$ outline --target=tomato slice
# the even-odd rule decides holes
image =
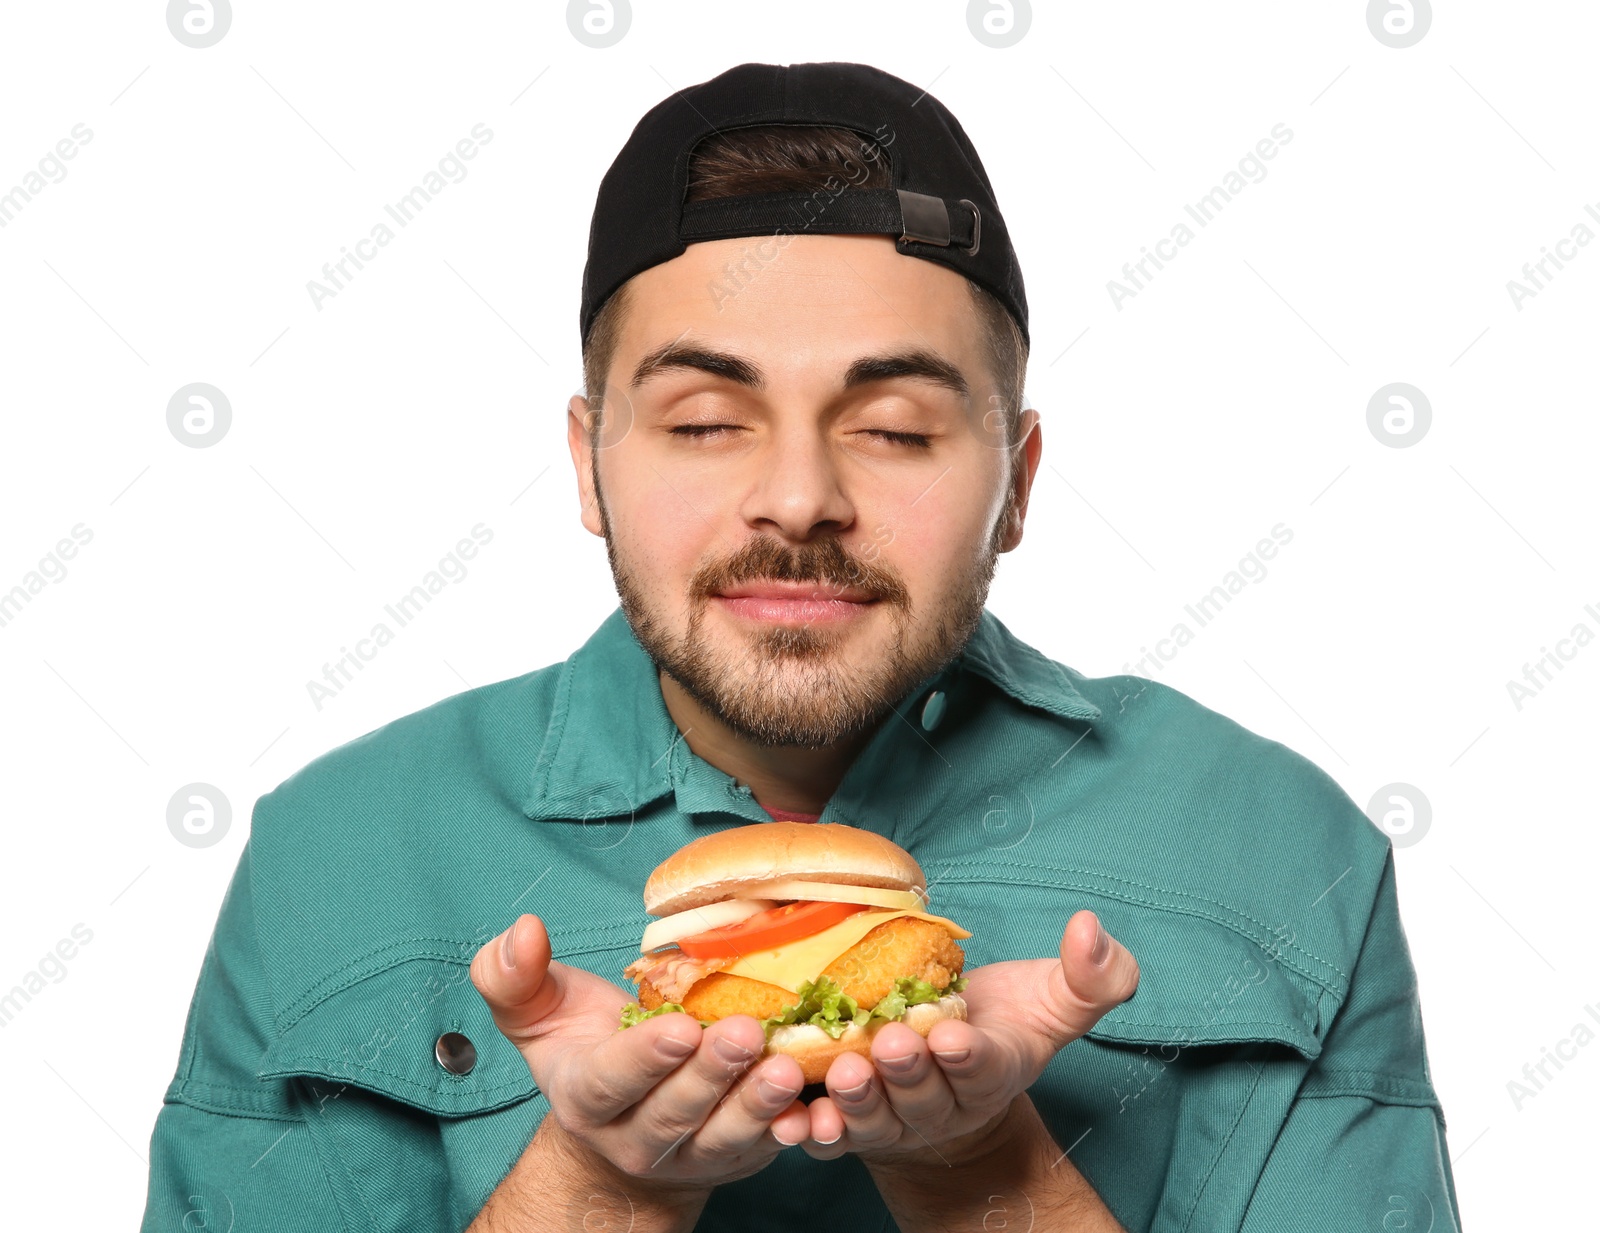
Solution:
[[[822,901],[799,901],[785,904],[766,910],[737,923],[712,929],[680,939],[678,944],[685,955],[694,958],[736,957],[751,952],[772,949],[785,943],[814,934],[866,909],[865,905]]]

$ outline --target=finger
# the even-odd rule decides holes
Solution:
[[[710,1161],[722,1161],[764,1148],[771,1154],[810,1137],[810,1119],[808,1109],[796,1099],[804,1081],[803,1072],[794,1057],[779,1055],[765,1058],[740,1077],[680,1151],[680,1158],[700,1158]]]
[[[1031,1061],[1035,1051],[1013,1031],[988,1032],[962,1020],[947,1020],[936,1024],[925,1039],[902,1023],[885,1024],[876,1034],[872,1048],[887,1103],[903,1124],[900,1146],[915,1146],[916,1138],[930,1144],[940,1129],[956,1124],[993,1124],[1020,1091],[1025,1089],[1037,1073]]]
[[[902,1024],[884,1024],[872,1038],[872,1056],[888,1110],[905,1126],[937,1126],[950,1118],[958,1102],[923,1036]],[[845,1111],[828,1095],[811,1103],[811,1140],[805,1146],[806,1154],[816,1159],[833,1159],[859,1147],[854,1138],[846,1139]],[[853,1111],[853,1121],[861,1121],[858,1111]]]
[[[825,1160],[833,1159],[846,1153],[849,1149],[849,1143],[845,1136],[845,1125],[842,1114],[828,1095],[813,1100],[809,1106],[810,1128],[810,1137],[801,1144],[804,1151],[814,1159]]]
[[[771,1131],[775,1141],[782,1147],[794,1146],[805,1142],[809,1136],[811,1126],[809,1110],[804,1103],[797,1099],[771,1123]]]
[[[867,1059],[853,1053],[846,1053],[834,1059],[825,1078],[828,1093],[844,1124],[845,1132],[840,1142],[847,1143],[848,1150],[856,1152],[877,1150],[891,1146],[901,1139],[905,1124],[892,1108],[873,1066]]]
[[[1029,1048],[1029,1036],[1015,1030],[983,1030],[963,1020],[946,1020],[934,1025],[927,1038],[929,1054],[959,1108],[970,1110],[988,1110],[1002,1100],[1009,1101],[1016,1091],[1025,1086],[1036,1060]]]
[[[1064,930],[1060,952],[1061,966],[1052,970],[1047,985],[1046,1006],[1057,1025],[1058,1048],[1090,1031],[1104,1014],[1134,995],[1138,985],[1139,967],[1132,954],[1105,930],[1095,913],[1085,909],[1074,914]]]
[[[519,1048],[535,1037],[544,1021],[559,1005],[563,994],[559,975],[552,972],[550,940],[542,920],[533,914],[522,914],[512,927],[480,948],[469,967],[470,978],[489,1007],[497,1027]]]
[[[903,1023],[891,1022],[882,1026],[873,1037],[871,1054],[889,1104],[902,1120],[914,1127],[943,1124],[956,1112],[957,1098],[923,1036]]]
[[[635,1118],[647,1113],[647,1102],[660,1085],[701,1048],[705,1033],[697,1019],[685,1013],[671,1012],[643,1021],[627,1029],[613,1031],[594,1045],[577,1071],[577,1076],[562,1092],[573,1114],[593,1125],[604,1125],[633,1109]]]
[[[547,1090],[553,1080],[545,1072],[543,1053],[563,1020],[574,977],[588,975],[551,959],[550,943],[543,923],[536,915],[522,914],[509,930],[482,947],[471,962],[470,976],[489,1007],[497,1027],[520,1049],[539,1085]],[[667,1014],[642,1022],[624,1032],[612,1030],[597,1042],[581,1071],[582,1079],[561,1094],[571,1099],[574,1114],[596,1124],[607,1123],[637,1102],[698,1047],[701,1030],[698,1021],[685,1014]]]
[[[759,1022],[749,1015],[737,1015],[716,1021],[704,1031],[697,1048],[681,1067],[665,1078],[638,1104],[629,1129],[663,1148],[682,1144],[688,1136],[700,1131],[730,1091],[761,1058],[766,1036]],[[790,1059],[795,1071],[778,1071],[780,1081],[794,1080],[780,1098],[774,1094],[768,1111],[774,1117],[790,1104],[800,1089],[797,1063]],[[750,1139],[760,1139],[759,1130]]]

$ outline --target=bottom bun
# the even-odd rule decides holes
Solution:
[[[794,1025],[775,1028],[767,1042],[765,1055],[786,1054],[795,1058],[802,1068],[805,1084],[821,1082],[835,1058],[846,1053],[856,1053],[870,1059],[871,1043],[878,1031],[889,1022],[901,1022],[926,1038],[935,1023],[948,1019],[966,1020],[966,1003],[959,994],[946,994],[935,1002],[919,1004],[909,1007],[901,1020],[875,1020],[867,1026],[852,1024],[836,1040],[820,1027],[812,1025]]]

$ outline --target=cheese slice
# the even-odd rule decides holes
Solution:
[[[919,911],[868,908],[822,931],[771,949],[749,953],[721,971],[775,985],[797,993],[802,982],[815,980],[834,960],[859,942],[877,926],[900,917],[912,917],[944,926],[955,939],[970,938],[972,934],[948,918]]]

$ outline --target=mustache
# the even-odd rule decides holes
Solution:
[[[904,607],[909,605],[909,592],[896,573],[885,565],[850,554],[836,537],[826,537],[791,548],[770,536],[757,536],[746,542],[732,556],[699,569],[691,585],[691,592],[701,600],[735,584],[764,580],[815,584],[819,598],[828,598],[828,592],[857,589],[869,592],[875,599]]]

